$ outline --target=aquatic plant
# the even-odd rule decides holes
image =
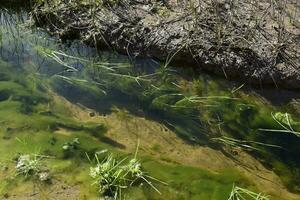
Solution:
[[[78,149],[79,145],[80,145],[79,138],[74,138],[72,141],[64,143],[62,147],[63,150],[66,151],[71,152],[77,149]]]
[[[160,194],[160,191],[153,185],[152,181],[158,182],[164,184],[165,183],[157,179],[150,176],[143,170],[141,162],[137,158],[137,150],[134,157],[128,160],[128,158],[119,159],[115,157],[112,153],[108,154],[101,162],[99,158],[97,153],[95,156],[96,162],[96,166],[90,168],[90,176],[95,180],[93,184],[97,186],[98,190],[101,195],[110,197],[114,199],[123,199],[122,191],[131,187],[138,183],[142,184],[143,182],[147,184]]]
[[[17,175],[21,175],[27,177],[25,178],[32,177],[39,179],[37,180],[46,181],[50,179],[49,174],[46,169],[45,164],[44,166],[43,160],[46,156],[39,155],[35,154],[23,154],[25,155],[20,155],[16,163],[16,169]]]
[[[126,62],[109,62],[99,59],[95,59],[84,58],[80,56],[70,55],[62,51],[57,51],[50,48],[40,47],[35,47],[39,54],[55,62],[64,67],[65,69],[55,74],[55,78],[59,78],[71,84],[81,86],[88,85],[95,86],[104,94],[106,94],[106,91],[115,87],[124,92],[133,92],[127,88],[131,88],[140,87],[145,83],[150,82],[154,74],[150,75],[136,74],[132,69],[132,65]],[[80,71],[82,72],[77,74],[81,76],[79,77],[69,76],[74,74]],[[78,69],[75,64],[80,64],[80,66],[83,66],[83,69]]]
[[[86,154],[84,152],[88,151],[80,144],[79,138],[74,138],[73,140],[66,142],[62,145],[63,153],[63,157],[61,158],[66,159],[73,158],[77,159],[82,157]]]
[[[239,148],[246,150],[265,151],[261,148],[260,148],[256,146],[266,147],[281,148],[280,146],[271,144],[268,144],[260,142],[253,141],[243,140],[232,138],[226,136],[222,136],[217,138],[212,138],[213,141],[227,145],[232,147]]]
[[[228,199],[229,200],[269,200],[269,197],[264,195],[260,193],[256,193],[252,191],[248,190],[247,189],[236,186],[235,185],[232,189],[232,190]]]
[[[297,123],[293,121],[293,120],[290,114],[286,113],[282,113],[278,112],[274,114],[272,112],[271,115],[274,120],[279,126],[283,128],[284,129],[262,129],[264,128],[259,129],[260,131],[271,132],[276,132],[289,133],[293,134],[298,137],[300,137],[300,132],[294,130],[293,125],[296,125]]]

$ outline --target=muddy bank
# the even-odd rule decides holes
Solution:
[[[273,85],[271,87],[300,88],[299,43],[300,39],[299,20],[299,5],[296,1],[290,0],[286,3],[274,1],[231,1],[223,0],[213,1],[209,0],[200,2],[168,0],[164,1],[144,0],[129,1],[125,0],[113,1],[105,0],[98,3],[81,3],[57,1],[57,3],[41,3],[34,8],[33,15],[38,24],[46,28],[51,33],[64,39],[77,38],[102,48],[109,48],[133,57],[140,56],[153,57],[163,61],[173,55],[172,61],[191,64],[205,70],[224,76],[229,79],[241,80],[259,85]]]

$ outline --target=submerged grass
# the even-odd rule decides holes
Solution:
[[[36,154],[27,154],[25,155],[21,155],[17,158],[16,169],[16,174],[19,175],[25,176],[25,178],[34,178],[41,181],[49,181],[50,179],[50,175],[48,170],[43,162],[43,161],[45,158],[49,158],[49,156],[45,156]]]
[[[165,184],[167,184],[149,175],[143,170],[141,162],[137,159],[138,145],[134,157],[130,159],[126,157],[122,159],[118,159],[112,154],[107,155],[101,162],[98,156],[96,153],[95,158],[97,163],[95,167],[91,167],[90,172],[90,176],[95,180],[94,184],[97,185],[99,192],[102,196],[108,196],[114,199],[123,199],[123,190],[127,189],[136,185],[143,185],[143,182],[147,184],[157,192],[160,194],[162,193],[154,186],[152,182],[156,182]]]
[[[263,149],[259,148],[259,146],[264,147],[281,148],[283,148],[277,145],[268,144],[261,142],[252,141],[242,140],[231,138],[224,136],[217,138],[212,138],[212,140],[223,144],[228,145],[232,147],[239,148],[246,150],[248,150],[253,151],[251,150],[258,151],[266,151]]]
[[[264,195],[260,193],[256,193],[251,191],[244,188],[238,187],[239,186],[234,186],[228,199],[229,200],[269,200],[269,197]]]
[[[300,132],[294,130],[296,129],[293,128],[293,124],[295,124],[295,123],[291,117],[291,115],[287,113],[280,113],[280,112],[273,114],[272,112],[271,115],[274,120],[282,129],[259,129],[260,131],[271,132],[272,132],[290,133],[298,137],[300,137]]]

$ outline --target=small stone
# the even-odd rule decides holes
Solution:
[[[9,132],[13,130],[11,127],[7,127],[6,130],[6,132]]]
[[[9,195],[10,194],[6,193],[2,196],[7,199],[8,197],[9,199]]]
[[[95,115],[95,112],[90,112],[89,115],[91,117],[95,117],[96,113]]]

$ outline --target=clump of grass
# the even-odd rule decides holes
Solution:
[[[268,196],[266,196],[260,193],[256,193],[252,191],[248,190],[247,189],[236,186],[234,186],[228,199],[229,200],[269,200]]]
[[[277,145],[269,144],[261,142],[252,141],[235,139],[236,138],[232,138],[225,136],[221,136],[223,137],[213,138],[212,139],[213,141],[229,146],[230,146],[234,148],[239,148],[250,151],[256,150],[254,151],[263,151],[263,149],[261,148],[260,147],[267,147],[277,148],[281,148],[281,147]]]
[[[46,156],[39,155],[35,154],[26,154],[24,155],[20,155],[17,160],[16,165],[16,173],[19,177],[19,175],[24,176],[27,178],[31,177],[36,178],[41,181],[48,181],[50,178],[48,171],[45,166],[43,162],[43,160]]]
[[[70,142],[68,142],[64,143],[62,147],[64,151],[73,151],[77,149],[78,149],[79,143],[80,145],[79,138],[75,138]]]
[[[75,154],[76,154],[76,151],[79,150],[80,146],[78,145],[80,145],[79,138],[75,138],[71,141],[67,142],[64,143],[62,147],[65,159],[66,158],[70,157]]]
[[[112,153],[108,154],[101,162],[97,154],[95,156],[96,162],[96,166],[90,168],[90,176],[95,180],[93,184],[97,185],[99,193],[105,197],[109,197],[115,199],[123,199],[122,191],[131,187],[137,184],[141,184],[145,183],[148,185],[160,194],[160,191],[153,185],[153,181],[165,184],[165,183],[161,181],[150,176],[143,170],[141,162],[137,158],[137,150],[135,156],[129,160],[128,157],[121,159],[116,158]]]

